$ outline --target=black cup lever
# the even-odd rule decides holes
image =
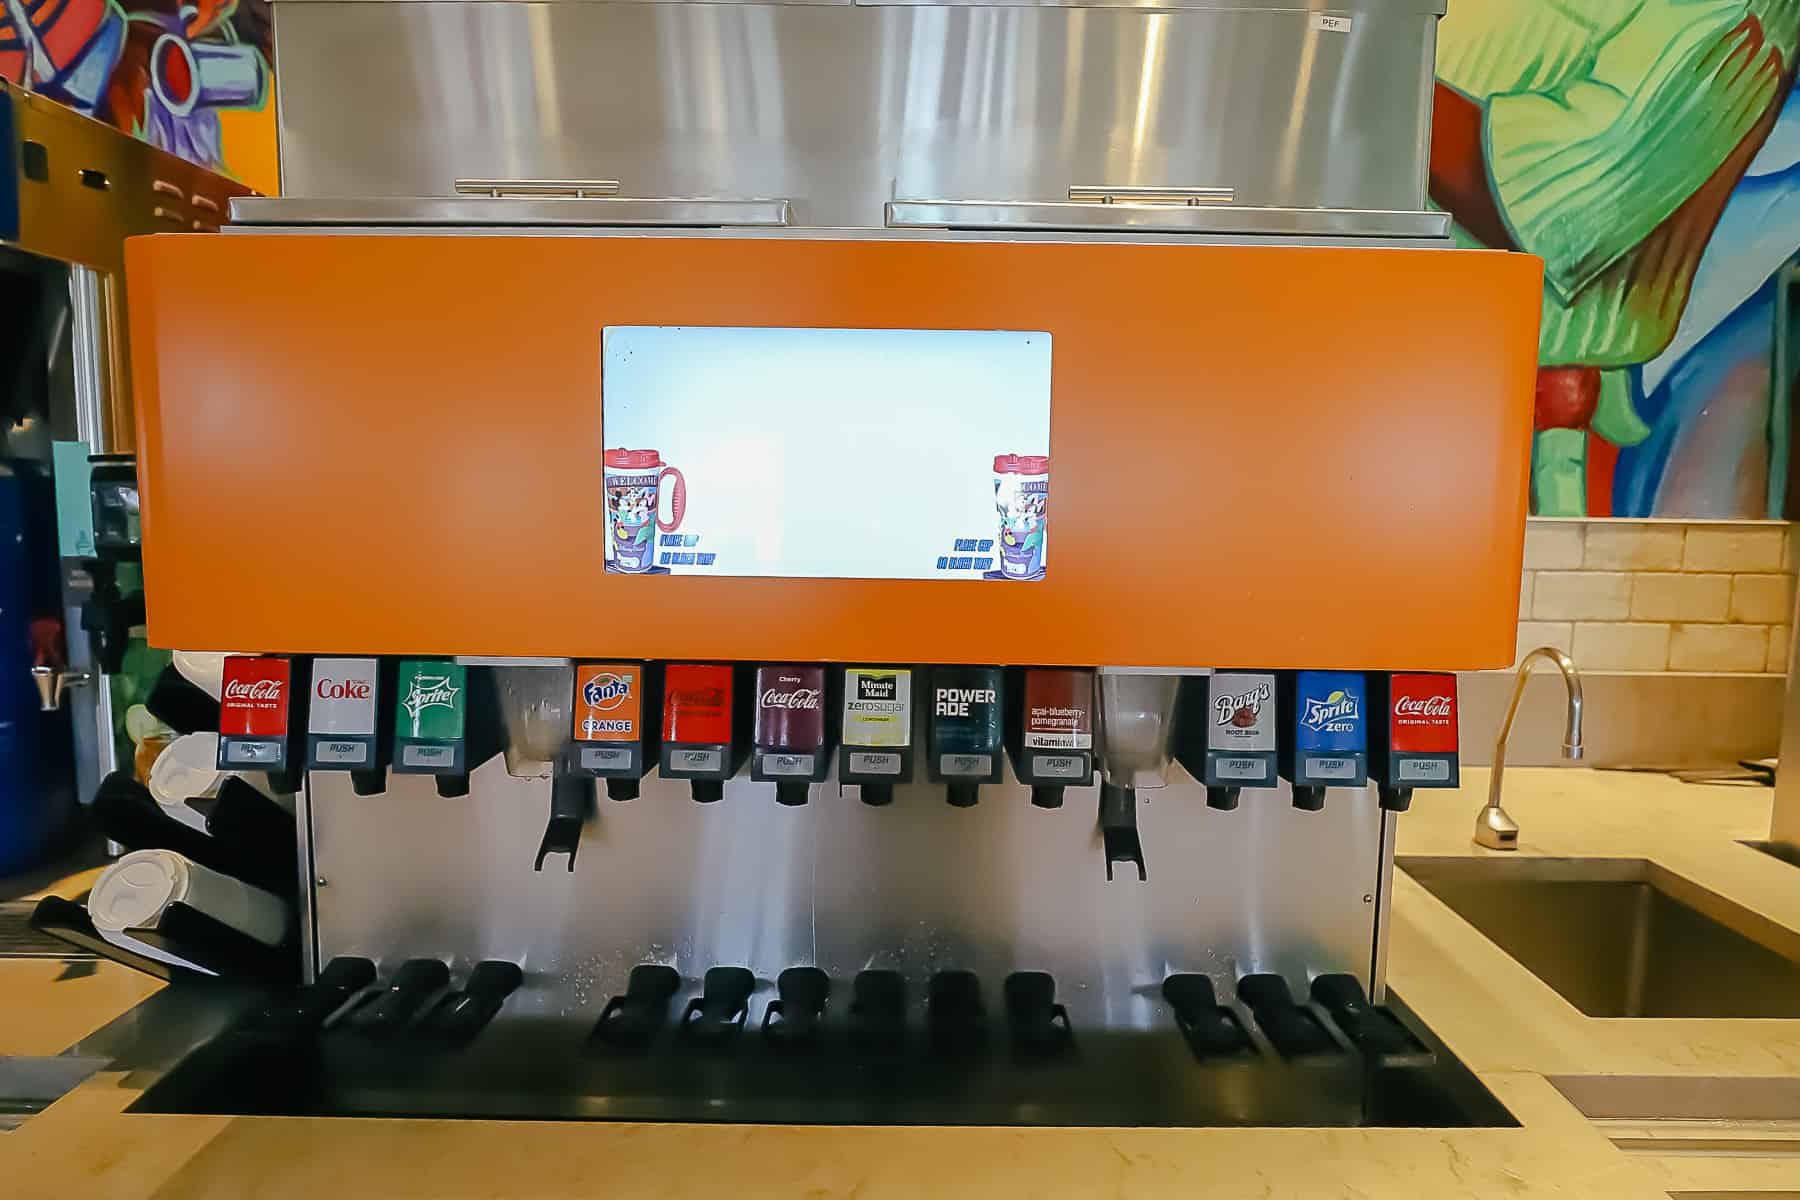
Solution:
[[[1218,1004],[1211,977],[1198,973],[1179,973],[1166,978],[1161,992],[1174,1011],[1177,1025],[1195,1058],[1203,1059],[1241,1055],[1252,1049],[1249,1036],[1230,1008]]]
[[[640,964],[632,969],[625,994],[612,997],[604,1008],[592,1034],[593,1038],[615,1049],[640,1049],[648,1045],[666,1019],[669,1003],[680,986],[680,977],[673,967],[657,964]]]
[[[484,960],[474,967],[463,990],[446,995],[434,1006],[421,1023],[420,1032],[458,1046],[469,1042],[497,1015],[506,1000],[522,983],[522,969],[515,963],[498,960]]]
[[[442,961],[434,958],[415,958],[403,963],[384,991],[377,993],[349,1015],[349,1024],[355,1030],[373,1036],[387,1036],[402,1028],[423,1005],[428,998],[447,984],[449,976],[448,966]]]
[[[1239,998],[1251,1009],[1258,1026],[1283,1058],[1300,1058],[1339,1052],[1340,1048],[1314,1014],[1296,1003],[1284,978],[1276,973],[1245,975],[1238,983]]]
[[[1008,1022],[1014,1046],[1022,1053],[1044,1055],[1062,1052],[1072,1044],[1072,1030],[1065,1006],[1055,1002],[1055,981],[1047,972],[1014,972],[1005,979],[1003,990]]]
[[[927,1025],[933,1048],[940,1053],[957,1054],[973,1052],[986,1041],[986,1016],[977,975],[967,970],[950,970],[935,973],[928,982],[927,1009]]]
[[[694,1042],[712,1045],[720,1044],[732,1038],[742,1027],[748,1015],[747,1002],[756,985],[752,971],[742,967],[716,966],[704,973],[701,995],[691,1000],[681,1016],[680,1029],[683,1036]]]
[[[1425,1050],[1390,1011],[1370,1004],[1360,982],[1350,974],[1325,974],[1313,979],[1310,990],[1312,999],[1327,1012],[1350,1041],[1366,1054],[1383,1055],[1421,1053]]]
[[[817,966],[801,966],[784,969],[777,978],[778,997],[767,1005],[762,1027],[765,1038],[780,1048],[798,1048],[816,1042],[823,1023],[823,1014],[830,987],[830,977]]]
[[[898,972],[886,970],[865,970],[858,973],[853,982],[848,1018],[849,1035],[852,1046],[863,1052],[885,1053],[899,1049],[905,1037],[905,981]]]
[[[1113,879],[1115,864],[1125,863],[1135,864],[1139,881],[1148,881],[1137,825],[1135,789],[1104,783],[1100,789],[1099,818],[1105,857],[1106,876],[1109,882]]]

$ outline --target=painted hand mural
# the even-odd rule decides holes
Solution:
[[[0,75],[51,96],[80,111],[211,169],[226,170],[218,113],[226,108],[260,109],[270,88],[270,22],[266,0],[0,0]]]
[[[1759,361],[1754,341],[1724,334],[1736,313],[1706,306],[1703,330],[1685,318],[1698,276],[1756,274],[1764,282],[1800,248],[1800,213],[1789,207],[1787,234],[1745,248],[1728,208],[1780,121],[1793,84],[1800,0],[1454,0],[1440,27],[1430,183],[1431,199],[1452,214],[1459,244],[1523,249],[1545,260],[1532,482],[1533,510],[1543,515],[1763,516],[1785,486],[1786,422],[1769,412],[1767,297]],[[1668,389],[1721,386],[1721,373],[1739,386],[1729,410]],[[1760,392],[1722,362],[1743,363],[1762,369]],[[1697,479],[1688,458],[1709,458]],[[1747,419],[1741,409],[1761,404],[1760,418]],[[1662,361],[1679,342],[1679,361]]]

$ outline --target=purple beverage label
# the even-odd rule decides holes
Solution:
[[[757,699],[754,722],[754,744],[760,749],[806,752],[818,751],[825,743],[824,702],[825,679],[823,666],[773,666],[759,668],[756,679]]]

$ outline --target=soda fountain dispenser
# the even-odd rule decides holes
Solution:
[[[1278,778],[1277,679],[1272,672],[1217,671],[1203,679],[1184,680],[1178,710],[1177,756],[1191,775],[1205,786],[1207,806],[1223,812],[1237,809],[1243,788],[1275,788]]]
[[[1034,668],[1023,671],[1021,680],[1009,683],[1008,745],[1018,780],[1032,787],[1032,804],[1045,808],[1060,808],[1067,787],[1087,787],[1093,781],[1094,675],[1088,670]]]
[[[664,702],[660,772],[664,778],[689,780],[693,800],[709,804],[723,799],[725,782],[735,775],[744,760],[744,724],[738,712],[746,690],[738,686],[735,667],[727,664],[669,663],[664,669]]]
[[[524,9],[471,0],[477,21],[421,36],[422,6],[317,0],[281,6],[283,197],[239,200],[226,234],[135,237],[127,247],[150,642],[247,651],[220,718],[229,767],[273,765],[290,730],[312,734],[297,812],[305,976],[374,997],[288,1037],[310,1067],[304,1097],[252,1086],[244,1061],[225,1055],[184,1103],[399,1116],[945,1125],[1342,1125],[1491,1115],[1478,1082],[1386,992],[1389,881],[1405,790],[1455,780],[1438,682],[1513,661],[1542,273],[1527,255],[1448,250],[1448,215],[1424,207],[1435,0],[1323,19],[1307,9],[1222,4],[945,9],[940,6],[534,3],[531,24],[587,70],[577,90],[483,75],[522,120],[392,102],[394,79],[462,78]],[[542,738],[509,718],[515,774],[489,745],[499,671],[560,679]],[[244,707],[315,654],[319,714]],[[1194,81],[1245,101],[1226,122],[1193,120]],[[694,94],[785,98],[691,112],[645,99]],[[222,359],[189,315],[230,310],[233,352]],[[963,71],[972,26],[1015,71]],[[1276,104],[1257,104],[1270,61],[1299,72]],[[619,182],[566,180],[571,144]],[[348,15],[378,55],[335,54]],[[366,748],[382,772],[366,796],[347,767]],[[250,463],[220,449],[219,411],[236,446],[281,448]],[[719,22],[755,25],[756,37],[718,54]],[[1155,155],[1118,155],[1135,129],[1154,129]],[[497,161],[523,178],[466,180]],[[1329,311],[1330,338],[1294,337]]]
[[[846,667],[842,688],[843,703],[839,782],[857,785],[862,802],[876,807],[892,803],[894,785],[911,780],[913,765],[913,672],[910,668]]]
[[[1281,775],[1291,783],[1293,806],[1310,812],[1324,808],[1326,788],[1362,788],[1367,782],[1367,732],[1365,722],[1364,675],[1359,672],[1333,671],[1296,671],[1283,675],[1281,690],[1281,732],[1289,739],[1281,758]]]
[[[757,670],[751,779],[776,783],[776,802],[789,807],[806,803],[810,783],[824,780],[832,763],[827,733],[826,672],[824,666],[814,665],[763,666]]]
[[[928,766],[931,781],[945,785],[948,803],[956,807],[971,807],[978,802],[980,785],[1001,783],[1003,750],[1002,673],[996,666],[945,666],[932,669],[930,679],[932,707],[929,715]]]
[[[570,751],[572,768],[604,780],[608,796],[614,800],[634,800],[640,793],[641,781],[658,763],[661,704],[660,677],[643,663],[588,663],[577,665],[574,678],[574,712]]]

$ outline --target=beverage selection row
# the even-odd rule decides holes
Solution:
[[[869,968],[844,981],[811,964],[786,968],[770,983],[743,966],[721,965],[706,969],[696,992],[672,965],[641,962],[631,969],[624,991],[609,997],[589,1035],[590,1048],[601,1053],[642,1054],[664,1037],[695,1049],[723,1050],[753,1027],[771,1050],[816,1053],[830,1037],[856,1053],[886,1057],[905,1053],[918,1030],[932,1054],[962,1058],[982,1052],[990,1043],[989,1001],[981,977],[965,969],[938,970],[925,981],[921,1006],[902,973]],[[1249,1030],[1256,1029],[1274,1053],[1285,1061],[1342,1056],[1352,1051],[1382,1059],[1425,1054],[1425,1048],[1388,1009],[1371,1004],[1358,979],[1345,973],[1313,976],[1306,997],[1296,997],[1281,974],[1248,974],[1238,978],[1234,997],[1220,997],[1207,974],[1167,974],[1156,993],[1196,1058],[1211,1060],[1253,1057],[1260,1051]],[[475,964],[462,988],[452,984],[447,964],[436,958],[409,959],[382,981],[368,958],[338,957],[323,969],[314,983],[246,1019],[239,1031],[292,1035],[319,1031],[454,1046],[468,1044],[491,1022],[524,979],[517,964],[496,960]],[[1014,1052],[1036,1058],[1072,1054],[1077,1032],[1050,973],[1017,970],[1003,978],[1000,1004],[1007,1041]],[[757,994],[765,994],[760,1021],[751,1022]],[[677,1008],[676,997],[686,989],[692,997]]]
[[[452,660],[415,658],[236,656],[226,659],[220,690],[218,769],[347,772],[363,795],[385,790],[385,771],[436,775],[446,795],[465,790],[468,771],[504,748],[568,775],[601,780],[614,800],[635,799],[646,774],[688,781],[694,800],[712,803],[744,767],[784,805],[806,804],[810,785],[834,776],[872,806],[892,802],[894,785],[914,780],[919,761],[953,806],[977,804],[981,785],[1002,782],[1005,760],[1043,808],[1061,806],[1064,789],[1094,784],[1125,791],[1161,785],[1173,760],[1205,786],[1210,807],[1236,809],[1243,790],[1291,785],[1294,805],[1316,811],[1329,788],[1377,785],[1383,807],[1403,812],[1415,787],[1454,787],[1459,783],[1456,677],[1447,673],[1225,670],[1189,675],[1060,667],[830,665],[817,663],[583,662],[568,668],[468,666]]]

